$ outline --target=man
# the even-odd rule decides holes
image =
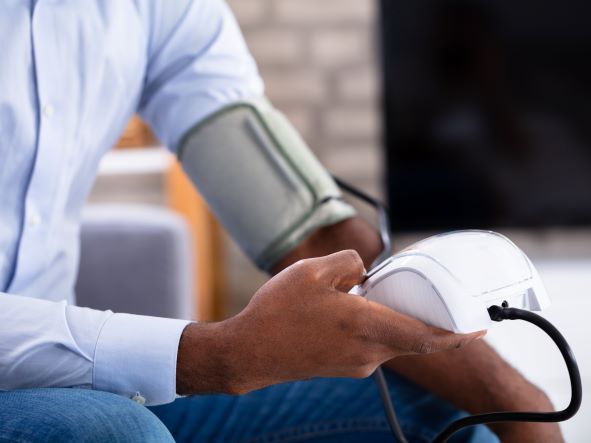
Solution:
[[[211,191],[210,202],[224,218],[235,205],[224,205],[211,182],[221,176],[241,189],[254,175],[240,172],[226,177],[224,167],[216,168],[218,146],[194,135],[217,112],[249,98],[262,98],[262,83],[228,7],[221,0],[135,1],[8,0],[0,5],[0,39],[3,43],[0,74],[0,290],[0,397],[0,441],[90,441],[157,442],[180,441],[325,441],[390,441],[389,431],[370,374],[382,363],[394,371],[388,375],[403,427],[411,441],[430,441],[448,422],[464,414],[507,409],[549,410],[551,406],[545,395],[521,377],[480,340],[482,334],[458,335],[428,327],[420,322],[345,293],[363,278],[365,270],[382,248],[376,232],[338,202],[318,204],[320,219],[282,246],[263,265],[277,275],[256,293],[250,305],[239,315],[221,323],[199,324],[89,310],[71,306],[78,254],[78,217],[100,160],[136,109],[150,122],[162,141],[180,156],[193,179]],[[492,429],[506,442],[562,441],[555,425],[496,425]],[[231,232],[253,249],[264,246],[252,241],[259,208],[238,214],[253,223],[226,217]],[[496,441],[496,437],[484,426],[463,432],[456,441]],[[190,159],[211,154],[212,162],[205,164]],[[271,108],[252,105],[259,117]],[[325,189],[332,189],[324,176]]]

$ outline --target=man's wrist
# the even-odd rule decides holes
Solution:
[[[177,364],[177,394],[182,395],[233,393],[237,390],[234,384],[237,355],[231,350],[237,348],[229,328],[229,321],[216,323],[191,323],[184,329],[179,345]]]
[[[550,412],[556,410],[548,396],[541,390],[529,382],[524,382],[518,395],[514,395],[514,392],[510,390],[503,393],[499,393],[493,401],[494,406],[485,412],[496,411],[537,412]],[[563,441],[558,423],[551,423],[504,422],[492,424],[490,426],[503,442],[519,442],[542,441],[538,438],[543,436],[543,441],[554,442],[561,442]]]
[[[366,267],[369,267],[375,258],[381,253],[383,246],[377,230],[359,217],[354,217],[327,227],[320,228],[310,236],[297,248],[288,254],[273,267],[272,273],[275,274],[299,260],[309,258],[323,256],[344,250],[351,249],[356,250],[361,257]]]

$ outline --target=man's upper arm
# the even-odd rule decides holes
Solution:
[[[342,200],[338,187],[295,129],[263,96],[263,85],[255,63],[248,50],[233,15],[223,0],[197,0],[187,4],[185,13],[179,13],[176,21],[168,16],[166,25],[153,26],[155,37],[149,45],[150,50],[146,85],[140,110],[142,115],[151,123],[161,141],[178,154],[185,170],[220,221],[246,254],[261,268],[267,270],[319,228],[353,217],[356,211]],[[162,28],[171,29],[167,34]]]
[[[202,119],[228,104],[244,98],[262,96],[264,88],[255,63],[247,48],[238,26],[227,4],[222,0],[190,0],[186,2],[168,1],[153,2],[154,8],[161,8],[161,11],[152,11],[148,60],[145,85],[139,109],[140,114],[149,122],[161,141],[174,151],[185,134]]]

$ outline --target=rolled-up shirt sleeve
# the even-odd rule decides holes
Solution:
[[[243,37],[234,17],[224,0],[202,0],[193,1],[175,2],[176,14],[154,14],[153,35],[149,48],[149,62],[147,68],[145,86],[139,109],[140,114],[148,121],[162,142],[174,151],[185,134],[202,119],[229,104],[245,98],[263,96],[264,87],[255,62],[248,50]]]
[[[141,398],[148,406],[172,402],[176,397],[176,367],[178,347],[181,335],[188,321],[121,314],[117,314],[72,306],[64,302],[54,302],[0,293],[0,389],[6,390],[47,387],[70,387],[96,389],[132,398]]]

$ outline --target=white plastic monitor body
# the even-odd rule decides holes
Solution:
[[[389,258],[370,272],[366,281],[352,290],[352,294],[364,296],[369,300],[383,304],[399,312],[419,319],[430,325],[459,333],[468,333],[491,328],[492,323],[486,308],[507,302],[509,306],[534,311],[540,311],[549,307],[550,301],[539,275],[528,257],[517,246],[504,236],[490,231],[459,231],[428,238]]]

